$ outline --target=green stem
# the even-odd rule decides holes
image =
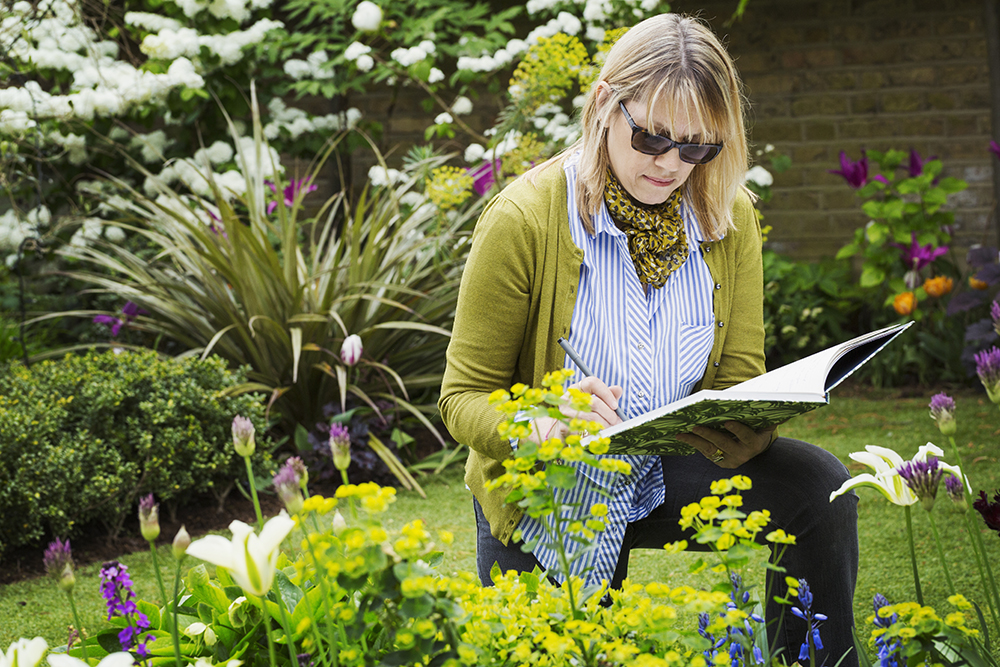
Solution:
[[[84,662],[89,664],[87,651],[85,643],[85,638],[83,632],[83,627],[80,622],[79,616],[73,598],[71,589],[67,593],[69,603],[77,630],[80,637],[82,653]]]
[[[260,600],[264,618],[264,630],[268,645],[269,659],[269,663],[270,667],[277,667],[276,653],[273,640],[271,636],[271,617],[266,604],[266,598],[261,596]]]
[[[911,506],[908,505],[904,507],[912,569],[914,580],[917,602],[922,606],[924,605],[922,591],[919,578],[915,549],[913,533],[911,513]]]
[[[293,640],[293,633],[283,601],[278,595],[279,599],[278,606],[281,613],[281,623],[286,635],[286,643],[288,648],[290,663],[295,667],[299,667],[298,661]]]
[[[173,621],[171,631],[178,667],[183,667],[183,661],[180,655],[179,632],[178,624],[179,622],[179,596],[181,576],[181,567],[184,555],[177,559],[177,568],[175,574],[173,600]]]
[[[322,640],[318,623],[311,623],[314,633],[314,638],[320,653],[320,658],[323,663],[336,666],[337,662],[334,631],[330,615],[330,597],[325,575],[320,571],[320,564],[316,556],[315,548],[307,531],[303,526],[302,531],[322,594],[322,616],[326,624],[327,642],[331,654],[327,656],[327,647]],[[311,617],[316,620],[317,616],[307,593],[304,598],[309,607]],[[321,532],[314,513],[311,518],[317,533]]]
[[[161,597],[163,601],[165,614],[169,612],[170,604],[166,595],[165,588],[158,563],[157,552],[154,541],[149,541],[154,570]],[[177,667],[183,667],[176,627],[172,627],[172,632],[174,647],[174,651]],[[176,595],[172,603],[176,608]]]
[[[255,478],[253,474],[250,457],[244,457],[250,488],[258,525],[258,530],[263,529],[263,521],[262,514],[255,484]]]
[[[938,554],[948,587],[951,595],[955,595],[956,591],[954,585],[951,579],[946,561],[944,552],[940,537],[932,514],[929,510],[927,514],[930,524]]]

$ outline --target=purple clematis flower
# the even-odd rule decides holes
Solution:
[[[305,190],[306,193],[318,190],[317,186],[311,183],[312,178],[308,177],[301,179],[293,179],[288,186],[283,189],[283,200],[286,207],[292,207],[294,202],[300,191]],[[275,210],[278,204],[277,201],[272,201],[268,204],[266,212],[269,216]],[[277,193],[277,189],[274,183],[266,182],[273,192]]]
[[[468,175],[473,178],[473,189],[478,195],[483,196],[492,188],[496,181],[494,172],[494,168],[498,173],[502,164],[499,159],[494,161],[487,161],[479,166],[467,171]]]
[[[931,156],[925,159],[921,157],[919,153],[915,149],[911,149],[909,157],[909,161],[907,166],[909,177],[915,177],[920,176],[923,172],[923,168],[926,163],[931,161],[937,159],[937,156]]]
[[[847,155],[845,151],[841,151],[840,156],[841,170],[828,170],[829,173],[838,174],[845,178],[849,185],[856,189],[863,187],[867,183],[868,165],[868,160],[863,151],[862,156],[857,162],[851,160]]]
[[[949,249],[947,246],[941,246],[936,248],[931,244],[920,246],[917,240],[916,233],[911,233],[911,243],[909,247],[894,243],[892,245],[903,251],[902,258],[903,263],[910,269],[915,271],[919,271],[930,264],[939,257],[947,253]]]
[[[1000,158],[1000,145],[994,140],[990,140],[989,151],[991,152],[999,158]]]
[[[97,315],[93,317],[92,322],[100,324],[105,324],[111,326],[111,335],[116,338],[122,327],[127,325],[140,315],[148,314],[148,311],[143,309],[133,302],[129,301],[123,307],[121,312],[124,317],[117,317],[106,315]]]

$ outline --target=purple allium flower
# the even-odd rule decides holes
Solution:
[[[995,155],[1000,159],[1000,147],[995,140],[991,140],[989,146],[989,151]]]
[[[993,502],[989,502],[985,491],[980,491],[979,497],[973,502],[973,508],[977,510],[981,515],[989,528],[996,531],[1000,537],[1000,489],[994,492]]]
[[[945,489],[948,496],[962,511],[968,510],[964,491],[964,486],[960,478],[950,474],[945,480]]]
[[[286,462],[287,465],[291,466],[297,476],[298,482],[303,491],[305,491],[307,487],[309,475],[308,474],[308,469],[300,457],[290,457]]]
[[[158,520],[158,507],[152,494],[149,494],[140,500],[139,507],[139,512],[140,528],[143,538],[150,542],[154,542],[158,537],[160,533],[160,528]]]
[[[926,461],[913,460],[905,462],[896,469],[898,473],[921,502],[926,510],[930,511],[933,506],[939,483],[944,471],[938,464],[938,459],[934,456],[928,456]]]
[[[806,621],[808,628],[804,642],[800,647],[799,660],[808,660],[810,656],[810,644],[817,650],[824,649],[818,628],[821,622],[827,620],[827,615],[817,613],[812,610],[813,596],[806,580],[800,578],[797,597],[802,607],[794,606],[790,607],[792,614]]]
[[[329,438],[329,444],[335,467],[339,470],[344,471],[349,467],[351,462],[350,441],[350,434],[347,428],[343,425],[339,423],[334,423],[330,425]]]
[[[302,509],[304,500],[301,493],[300,478],[294,463],[289,459],[274,476],[272,482],[286,508],[290,514],[298,514]],[[301,459],[297,460],[301,466]]]
[[[150,627],[149,619],[136,607],[133,586],[126,566],[116,561],[108,561],[103,564],[100,573],[101,581],[100,590],[108,609],[108,620],[121,615],[128,625],[119,632],[118,638],[123,650],[130,650],[135,646],[137,654],[142,660],[149,656],[145,645],[152,637],[151,633],[144,638],[140,638],[141,633]]]
[[[990,312],[993,323],[993,327],[995,332],[1000,336],[1000,305],[997,301],[993,301],[991,304]]]
[[[863,150],[861,159],[855,162],[848,158],[846,152],[841,151],[840,156],[841,170],[828,170],[829,173],[841,175],[848,183],[853,188],[858,189],[864,186],[868,181],[868,160]]]
[[[932,396],[929,406],[931,419],[934,419],[941,433],[948,436],[953,435],[956,431],[957,426],[955,418],[955,403],[953,399],[944,393],[940,393]]]
[[[918,242],[916,233],[911,233],[911,243],[909,247],[895,243],[890,244],[902,250],[902,260],[905,266],[910,270],[919,271],[930,264],[939,257],[948,252],[948,246],[942,246],[935,248],[931,243],[921,247]]]
[[[290,184],[283,189],[283,200],[286,207],[293,206],[295,199],[299,192],[304,189],[306,193],[317,190],[317,186],[310,183],[311,177],[300,179],[294,179],[290,181]],[[277,201],[271,201],[268,205],[266,211],[269,216],[278,205]],[[274,183],[268,181],[267,184],[276,194],[277,189]]]
[[[43,555],[43,564],[48,574],[57,580],[59,587],[68,592],[72,590],[75,582],[71,549],[69,540],[63,542],[58,538],[49,544]]]
[[[995,345],[988,350],[980,351],[974,355],[977,373],[990,399],[994,403],[1000,403],[1000,350]]]

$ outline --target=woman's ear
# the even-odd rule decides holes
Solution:
[[[597,83],[595,92],[596,98],[595,100],[597,109],[601,109],[608,101],[612,95],[613,92],[609,84],[606,81],[602,80]]]

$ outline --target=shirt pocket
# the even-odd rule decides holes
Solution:
[[[681,391],[680,396],[687,396],[695,384],[702,379],[714,341],[715,331],[714,322],[706,324],[691,324],[681,323],[678,332],[678,381]]]

